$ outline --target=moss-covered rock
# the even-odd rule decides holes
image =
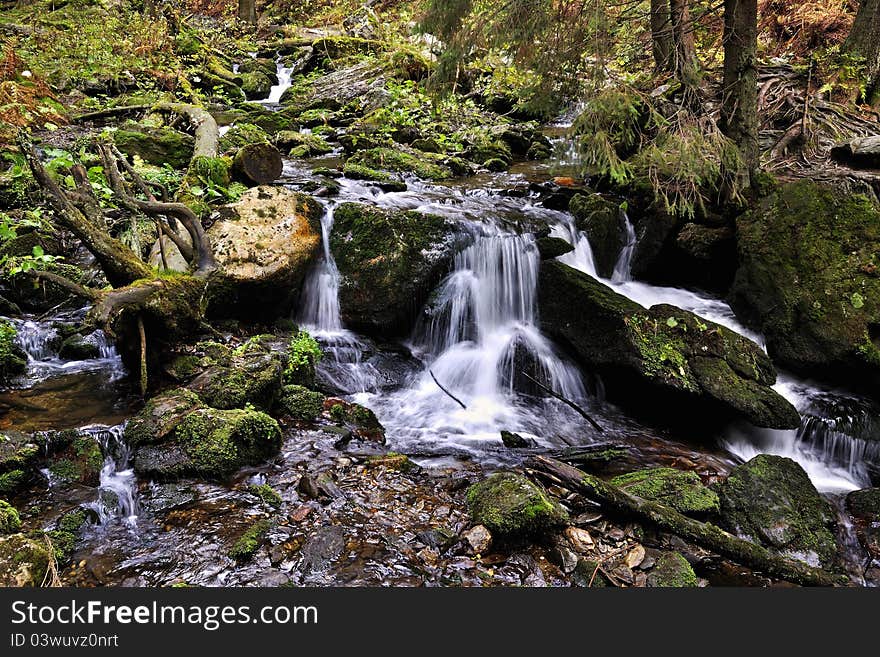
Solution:
[[[583,365],[601,374],[610,395],[624,404],[635,404],[636,410],[655,413],[670,420],[700,418],[711,421],[732,417],[742,417],[756,425],[774,428],[798,428],[801,419],[793,406],[771,388],[776,376],[772,363],[760,347],[730,330],[673,306],[662,304],[646,309],[591,277],[557,261],[546,261],[542,266],[539,279],[542,328],[568,347]]]
[[[309,421],[315,420],[322,413],[325,398],[323,394],[299,385],[288,385],[283,388],[278,405],[281,411],[297,419]]]
[[[188,388],[196,392],[205,403],[214,408],[221,409],[243,408],[248,404],[267,411],[271,409],[277,399],[282,387],[282,375],[284,367],[280,355],[257,344],[249,348],[235,351],[227,364],[217,364],[209,367],[189,383]]]
[[[296,125],[289,114],[282,112],[278,112],[267,109],[264,105],[257,103],[244,103],[238,107],[244,114],[244,121],[257,126],[270,135],[283,130],[295,129]]]
[[[118,130],[113,132],[113,139],[119,150],[128,155],[133,156],[137,155],[149,164],[160,166],[167,164],[176,169],[186,169],[193,154],[194,144],[194,137],[170,128],[141,125],[131,122],[123,124]]]
[[[104,457],[100,445],[96,439],[89,434],[81,433],[61,449],[51,454],[47,460],[49,471],[55,481],[67,484],[75,483],[95,487],[99,484],[101,471],[104,461]]]
[[[586,234],[592,250],[597,273],[604,278],[610,278],[625,241],[620,218],[620,209],[618,204],[607,200],[597,194],[575,194],[569,204],[569,209],[575,219],[577,228]]]
[[[5,500],[0,499],[0,534],[9,534],[18,532],[21,527],[21,520],[17,510]]]
[[[319,134],[307,133],[296,131],[282,131],[275,135],[274,142],[277,148],[282,151],[286,151],[292,157],[312,157],[329,153],[333,150],[332,146]]]
[[[311,197],[293,192],[283,187],[257,187],[247,191],[238,202],[220,209],[220,218],[207,230],[219,266],[208,288],[208,314],[217,317],[241,316],[252,320],[260,318],[266,319],[289,314],[296,299],[307,269],[321,248],[320,217],[324,209]]]
[[[43,584],[51,559],[48,548],[45,542],[19,533],[0,537],[0,587],[39,587]]]
[[[0,320],[0,384],[6,383],[9,379],[24,373],[27,369],[27,355],[16,342],[17,332],[13,325],[9,322],[5,320]]]
[[[264,503],[271,507],[276,508],[281,507],[283,500],[280,494],[268,484],[252,484],[247,487],[248,492],[258,497]]]
[[[779,186],[775,193],[761,200],[757,207],[737,219],[737,235],[740,263],[731,292],[731,303],[737,311],[755,323],[766,336],[768,351],[775,360],[794,370],[817,376],[839,379],[851,385],[858,381],[875,388],[880,380],[880,211],[867,197],[804,180]]]
[[[561,238],[560,237],[542,237],[536,240],[536,245],[538,249],[541,260],[546,260],[555,258],[565,254],[573,250],[572,244]]]
[[[125,440],[133,448],[165,441],[188,413],[204,405],[196,393],[187,389],[177,388],[163,393],[149,400],[138,414],[129,420],[125,429]]]
[[[66,562],[74,552],[81,530],[89,523],[89,512],[83,508],[75,508],[67,512],[57,521],[55,529],[46,532],[51,543],[56,560],[60,563]]]
[[[346,427],[354,437],[361,439],[384,444],[385,440],[385,430],[372,410],[362,405],[337,398],[328,398],[324,400],[323,407],[328,413],[332,419]]]
[[[716,493],[704,485],[696,473],[689,471],[683,471],[670,468],[660,467],[640,470],[615,477],[611,483],[632,495],[648,500],[655,501],[670,507],[686,515],[702,516],[719,513],[719,501]]]
[[[75,333],[64,340],[59,348],[58,354],[60,358],[67,360],[83,360],[96,358],[100,357],[101,351],[100,342],[97,335],[92,334],[84,336],[78,333]]]
[[[800,465],[788,458],[762,454],[733,469],[726,480],[718,487],[721,510],[721,524],[728,530],[791,556],[825,568],[831,566],[835,560],[836,546],[832,530],[835,524],[835,518],[830,506],[819,494]]]
[[[0,495],[11,495],[17,492],[28,483],[37,465],[40,455],[40,449],[31,436],[17,432],[2,432],[0,436]]]
[[[260,70],[253,71],[241,74],[241,83],[240,87],[247,100],[260,100],[268,97],[274,82],[266,73]]]
[[[698,586],[697,577],[688,561],[679,552],[664,552],[656,558],[656,564],[647,577],[647,586],[652,587],[681,588]]]
[[[467,167],[454,159],[443,155],[423,152],[403,146],[398,146],[394,148],[382,147],[360,151],[351,157],[349,162],[372,169],[377,169],[401,173],[412,173],[421,178],[436,181],[450,179],[467,173]]]
[[[472,486],[467,493],[467,501],[470,514],[475,523],[484,525],[495,535],[510,537],[534,536],[563,525],[567,520],[567,513],[551,499],[543,488],[523,476],[510,472],[499,472]]]
[[[253,557],[253,556],[263,543],[269,531],[272,527],[271,521],[267,519],[261,519],[250,525],[240,537],[236,541],[229,552],[229,556],[238,561],[246,561]]]
[[[237,123],[229,128],[229,130],[220,138],[218,146],[220,153],[231,154],[243,147],[250,144],[261,143],[268,143],[270,140],[268,133],[262,128],[251,123]]]
[[[353,203],[344,203],[336,209],[330,244],[341,276],[339,299],[342,318],[347,326],[372,334],[405,334],[409,329],[414,315],[448,267],[455,249],[455,233],[452,225],[441,217],[412,211],[395,212]]]

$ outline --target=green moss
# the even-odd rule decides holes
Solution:
[[[675,588],[698,587],[698,579],[688,561],[678,552],[664,552],[657,558],[655,566],[648,575],[648,586],[655,587],[668,587]]]
[[[115,144],[123,152],[131,156],[137,155],[147,163],[158,166],[168,165],[176,169],[185,169],[188,165],[193,153],[194,139],[190,136],[172,129],[139,125],[130,121],[112,133]]]
[[[553,501],[542,488],[520,475],[509,472],[498,472],[469,488],[467,498],[470,514],[475,523],[483,524],[494,534],[505,536],[524,536],[535,535],[563,524],[567,519],[567,513]]]
[[[374,169],[382,169],[395,172],[406,173],[413,173],[421,178],[436,181],[450,179],[455,175],[450,167],[444,163],[445,157],[439,155],[415,151],[411,153],[400,148],[379,147],[359,152],[352,156],[349,161],[359,165]]]
[[[717,493],[704,486],[697,473],[669,468],[653,468],[637,471],[615,477],[610,483],[625,490],[633,495],[669,506],[684,514],[706,515],[718,513],[720,509]]]
[[[186,354],[174,358],[171,363],[167,366],[167,370],[172,377],[179,381],[185,381],[191,379],[199,371],[201,360],[198,356],[191,354]]]
[[[45,578],[50,562],[50,555],[44,541],[32,538],[19,533],[6,536],[0,536],[0,586],[9,587],[37,587],[41,586]]]
[[[234,152],[247,145],[257,143],[267,143],[270,141],[269,136],[264,129],[251,123],[236,123],[220,138],[219,145],[220,152],[228,154]]]
[[[89,522],[86,513],[82,508],[76,508],[64,514],[59,520],[55,529],[45,533],[51,541],[56,560],[60,563],[66,562],[74,552],[81,529]]]
[[[284,381],[289,384],[310,386],[314,383],[315,369],[323,355],[320,346],[314,338],[305,331],[300,331],[293,336],[289,345],[287,359],[287,364],[284,371]]]
[[[187,412],[203,405],[197,394],[187,389],[179,388],[168,391],[149,400],[141,411],[127,423],[125,430],[125,440],[132,447],[158,442],[165,438]]]
[[[26,356],[16,342],[17,332],[10,322],[4,320],[0,320],[0,383],[7,381],[11,377],[16,376],[25,372],[27,368],[27,363]]]
[[[262,519],[252,524],[233,545],[229,552],[229,556],[238,561],[246,561],[253,557],[253,556],[265,540],[266,536],[272,527],[272,523],[267,519]]]
[[[699,388],[693,378],[685,352],[686,346],[682,338],[671,330],[667,323],[646,315],[633,314],[625,320],[642,360],[642,366],[646,374],[668,382],[674,380],[684,389],[696,392]]]
[[[0,534],[11,534],[19,531],[21,527],[21,522],[19,514],[17,510],[5,500],[0,499]]]
[[[287,150],[290,156],[304,158],[330,153],[333,149],[322,136],[315,134],[309,134],[297,131],[284,131],[276,134],[274,141],[277,147],[281,150]]]
[[[324,395],[319,392],[312,391],[302,386],[296,385],[287,385],[282,390],[279,406],[285,413],[297,419],[309,421],[313,421],[323,412]]]
[[[387,454],[371,456],[367,458],[366,464],[370,467],[381,466],[393,470],[397,470],[406,473],[417,472],[420,468],[408,456],[394,452],[388,452]]]
[[[343,167],[343,172],[346,177],[356,180],[363,180],[381,182],[387,182],[393,180],[389,174],[348,160]]]
[[[26,484],[28,478],[26,473],[22,470],[18,469],[14,469],[6,472],[0,475],[0,494],[11,494],[16,492]]]
[[[249,485],[247,489],[250,493],[255,495],[261,499],[266,504],[274,508],[277,508],[281,506],[283,502],[281,495],[268,484],[260,484],[258,485]]]

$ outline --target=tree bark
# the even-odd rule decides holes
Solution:
[[[238,5],[238,15],[241,20],[254,25],[257,23],[256,5],[256,0],[239,0]]]
[[[219,140],[219,129],[215,120],[208,111],[200,107],[183,103],[159,103],[152,109],[172,112],[186,116],[195,128],[195,140],[193,158],[200,156],[211,157],[216,157]]]
[[[806,586],[829,586],[848,583],[847,577],[834,575],[801,562],[788,559],[773,553],[763,547],[732,535],[714,525],[693,520],[664,505],[633,496],[612,485],[571,466],[544,456],[537,456],[526,462],[528,466],[561,482],[563,486],[582,495],[606,508],[651,524],[664,531],[669,532],[737,562],[775,577]]]
[[[669,7],[667,0],[651,0],[650,9],[650,22],[652,38],[652,51],[656,69],[660,71],[670,70],[671,64],[672,40]]]
[[[690,16],[689,7],[689,0],[669,0],[669,13],[671,28],[672,51],[671,56],[672,71],[685,86],[696,86],[699,75],[699,63],[696,54],[693,26]]]
[[[267,143],[257,143],[246,145],[237,151],[233,160],[232,171],[246,182],[261,185],[271,183],[281,175],[283,170],[283,160],[277,148]]]
[[[868,81],[864,100],[874,106],[880,105],[880,0],[860,0],[860,6],[849,35],[844,44],[844,52],[864,59]]]
[[[760,153],[758,141],[758,99],[756,57],[757,43],[757,0],[724,0],[724,32],[723,36],[724,54],[723,79],[720,127],[723,133],[737,145],[748,168],[750,177],[758,169],[760,162]]]

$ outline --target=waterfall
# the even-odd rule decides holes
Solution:
[[[291,66],[286,68],[283,64],[283,58],[279,57],[276,62],[276,74],[278,78],[278,84],[271,86],[268,97],[257,102],[267,104],[278,104],[283,94],[291,85],[291,80],[293,72],[300,62],[296,62]]]
[[[311,271],[303,289],[303,301],[301,314],[299,320],[314,336],[327,336],[340,333],[343,328],[340,316],[338,296],[339,273],[329,245],[330,235],[334,221],[334,207],[328,204],[321,219],[322,258]]]
[[[781,375],[774,388],[794,405],[802,415],[802,425],[798,430],[780,431],[747,426],[732,426],[721,442],[726,449],[745,461],[760,453],[769,453],[792,458],[802,466],[820,491],[840,491],[853,490],[870,485],[869,469],[880,469],[880,442],[871,439],[872,431],[863,428],[871,423],[858,419],[828,416],[827,400],[841,400],[846,396],[841,393]],[[585,234],[577,230],[572,219],[567,219],[554,228],[554,235],[568,239],[576,249],[558,259],[563,262],[603,282],[619,293],[646,307],[664,303],[676,306],[733,330],[764,347],[764,337],[750,330],[739,322],[729,305],[720,300],[688,290],[653,285],[629,279],[629,266],[634,248],[635,234],[627,217],[627,243],[620,255],[611,280],[603,279],[597,275],[589,242]],[[858,418],[871,417],[871,412],[861,410]],[[816,404],[823,399],[825,404]]]
[[[106,524],[116,517],[120,517],[124,523],[133,528],[136,524],[139,511],[136,492],[137,480],[130,463],[131,451],[124,439],[124,424],[115,426],[97,425],[82,427],[82,431],[91,435],[99,441],[106,457],[100,475],[100,482],[97,500],[87,505],[97,513],[100,524]]]
[[[615,264],[612,275],[611,281],[615,283],[627,282],[632,280],[631,268],[632,260],[637,242],[637,239],[634,227],[625,210],[621,208],[620,212],[621,218],[624,228],[626,241]]]

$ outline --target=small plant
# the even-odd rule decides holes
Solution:
[[[321,348],[315,339],[305,331],[299,331],[291,340],[289,347],[288,360],[284,373],[285,383],[292,384],[309,385],[314,378],[315,369],[322,356]]]

